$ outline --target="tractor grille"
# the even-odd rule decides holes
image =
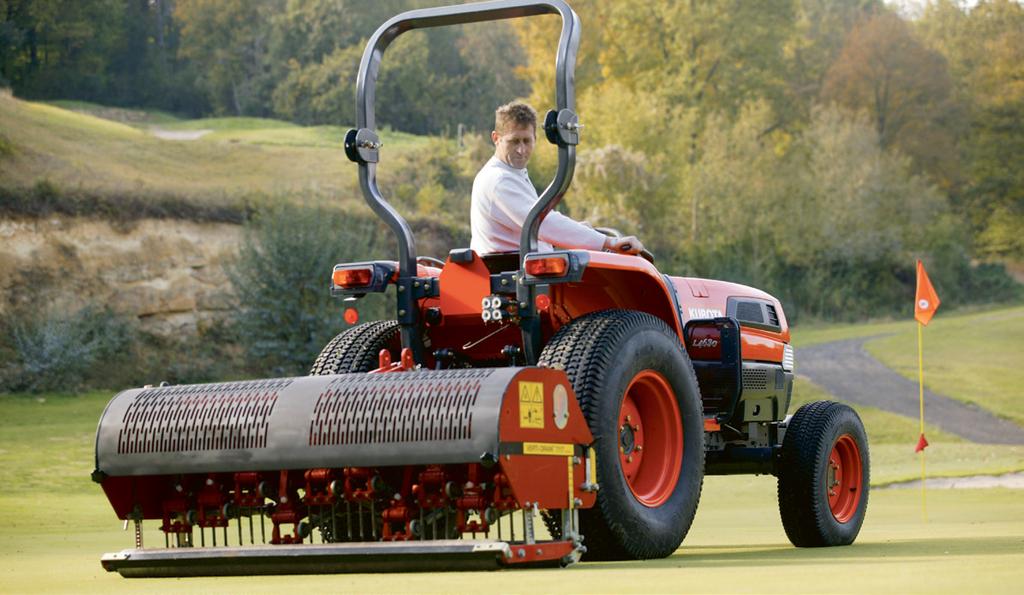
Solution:
[[[736,304],[736,318],[741,321],[763,324],[764,320],[761,304],[756,302],[749,302],[743,301]]]
[[[744,368],[742,371],[742,383],[744,389],[764,391],[768,388],[768,370],[763,368]]]
[[[420,372],[414,374],[398,373],[339,377],[328,385],[316,401],[309,424],[309,446],[357,445],[462,440],[472,439],[473,409],[479,395],[482,383],[493,371],[489,369],[467,369]]]
[[[264,448],[266,444],[268,420],[281,390],[292,384],[289,379],[198,385],[188,385],[144,390],[136,396],[125,412],[118,436],[117,454],[134,454]]]

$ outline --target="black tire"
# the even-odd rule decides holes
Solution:
[[[363,373],[376,369],[379,362],[379,352],[383,349],[389,349],[393,361],[398,361],[401,349],[400,328],[398,321],[378,321],[359,324],[340,333],[325,346],[311,367],[309,375],[322,375],[356,373]]]
[[[589,560],[646,559],[670,556],[678,548],[690,527],[696,512],[702,486],[704,465],[704,441],[702,408],[698,385],[692,366],[675,333],[661,320],[649,314],[631,311],[612,310],[588,314],[561,328],[549,342],[541,354],[539,364],[564,370],[568,375],[595,440],[599,489],[596,506],[580,511],[580,522]],[[664,380],[666,399],[673,399],[680,415],[682,435],[676,434],[683,451],[679,459],[679,475],[673,486],[667,478],[658,492],[663,500],[650,505],[641,502],[624,470],[625,449],[621,450],[619,420],[627,389],[639,378],[650,377],[651,370]],[[675,455],[652,448],[644,452],[642,461],[666,461],[673,468]],[[545,519],[552,534],[561,534],[553,514]]]
[[[831,401],[818,401],[801,406],[789,422],[783,440],[778,469],[778,501],[783,526],[790,541],[797,547],[815,547],[849,545],[856,539],[865,517],[869,494],[870,464],[867,438],[861,419],[851,407]]]

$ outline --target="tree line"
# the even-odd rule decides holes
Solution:
[[[577,215],[634,230],[658,252],[676,260],[673,269],[749,282],[773,291],[797,313],[849,319],[905,311],[913,292],[915,259],[923,257],[950,303],[1004,298],[1015,293],[999,262],[1024,260],[1024,28],[1024,7],[1012,0],[980,0],[971,7],[951,0],[934,0],[910,18],[875,0],[770,0],[766,1],[578,0],[572,3],[585,25],[578,72],[579,110],[586,126],[575,192],[566,198]],[[528,77],[535,103],[552,105],[552,48],[528,43]],[[522,39],[552,38],[557,23],[525,20],[515,25]]]
[[[574,186],[565,202],[574,215],[641,235],[670,270],[752,283],[780,295],[793,313],[851,319],[903,310],[912,291],[914,259],[924,258],[946,302],[1005,298],[1016,291],[998,263],[1024,261],[1024,39],[1024,8],[1013,0],[980,0],[970,6],[951,0],[931,0],[915,15],[899,14],[879,0],[571,0],[584,25],[576,78],[584,134]],[[154,107],[190,114],[272,116],[306,124],[353,124],[355,78],[364,42],[380,23],[402,10],[442,4],[439,0],[0,0],[0,81],[26,98],[75,98],[116,105]],[[404,34],[388,51],[377,92],[379,122],[399,130],[437,135],[464,125],[471,131],[489,132],[494,107],[514,97],[528,97],[541,112],[553,106],[553,63],[559,23],[555,16]],[[462,162],[468,155],[431,144],[431,154],[416,160],[415,183],[396,188],[396,197],[421,210],[464,204],[473,169]],[[554,152],[541,148],[531,167],[535,183],[545,182],[554,168]],[[476,157],[487,148],[470,142],[468,151]]]
[[[0,0],[0,86],[10,86],[18,96],[30,99],[76,99],[120,106],[157,108],[194,116],[220,115],[276,117],[304,124],[349,124],[354,121],[354,89],[356,72],[365,41],[386,18],[403,11],[438,4],[437,0],[79,0]],[[440,29],[403,36],[390,48],[377,91],[380,121],[395,128],[419,134],[454,132],[459,124],[476,128],[486,127],[496,103],[530,92],[524,81],[510,72],[496,72],[491,64],[498,59],[514,67],[523,65],[523,55],[513,31],[504,23],[481,27]]]

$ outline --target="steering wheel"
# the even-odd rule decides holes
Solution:
[[[617,229],[609,227],[595,227],[594,230],[613,238],[620,238],[624,235]],[[654,254],[645,248],[638,255],[654,265]]]
[[[438,268],[442,268],[445,266],[445,262],[437,258],[428,256],[418,256],[416,260],[418,264],[420,263],[427,264],[434,267]]]

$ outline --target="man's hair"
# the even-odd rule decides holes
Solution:
[[[504,134],[512,129],[527,126],[532,126],[536,131],[537,119],[537,113],[534,108],[527,104],[522,102],[512,102],[498,107],[495,113],[495,126],[494,130],[500,134]]]

